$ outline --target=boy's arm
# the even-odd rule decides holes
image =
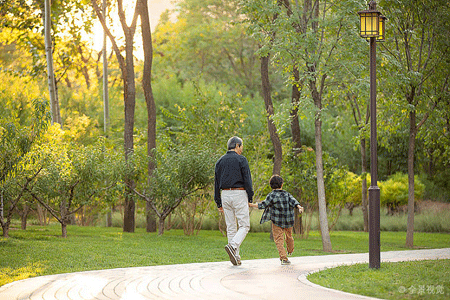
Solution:
[[[290,194],[289,195],[291,203],[293,203],[293,206],[297,207],[299,211],[300,214],[304,212],[304,209],[296,199]]]
[[[257,203],[249,203],[249,207],[252,207],[260,209],[264,209],[268,206],[270,205],[271,200],[270,193],[263,202]]]

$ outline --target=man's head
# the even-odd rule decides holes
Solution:
[[[241,154],[243,149],[243,143],[242,139],[236,136],[234,136],[228,140],[227,145],[228,150],[233,150],[235,151],[239,154]]]
[[[278,189],[282,188],[283,184],[283,180],[281,176],[277,175],[273,175],[270,179],[269,183],[272,189]]]

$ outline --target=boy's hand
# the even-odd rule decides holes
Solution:
[[[255,203],[248,203],[249,207],[258,208],[258,205]]]
[[[298,206],[299,212],[301,215],[304,211],[304,208],[300,206]]]

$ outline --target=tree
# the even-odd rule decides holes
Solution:
[[[148,11],[147,0],[137,0],[135,6],[133,15],[130,26],[127,22],[122,0],[117,0],[117,9],[119,18],[125,39],[125,58],[115,38],[112,34],[107,25],[105,16],[99,6],[96,0],[91,0],[92,5],[101,23],[111,42],[118,61],[121,72],[124,92],[124,113],[125,117],[124,134],[124,151],[126,160],[134,152],[134,141],[133,137],[136,97],[134,58],[134,40],[138,19],[140,17],[145,58],[143,80],[144,92],[147,104],[148,112],[148,133],[149,137],[148,141],[149,151],[153,149],[155,144],[156,112],[151,87],[151,74],[152,54],[150,25]],[[131,178],[126,178],[126,185],[130,190],[125,192],[125,201],[124,224],[123,230],[126,232],[134,232],[135,226],[135,203],[131,191],[136,186]],[[153,166],[149,165],[149,172]]]
[[[364,231],[368,232],[369,228],[368,209],[368,200],[367,175],[366,177],[367,169],[367,160],[366,156],[367,151],[366,146],[367,137],[366,136],[368,131],[367,127],[369,123],[370,113],[369,105],[366,105],[366,112],[365,117],[362,111],[361,104],[357,100],[358,96],[352,93],[353,92],[348,91],[346,98],[351,108],[354,120],[357,127],[360,133],[359,142],[360,140],[361,166],[361,191],[362,199],[361,203],[362,207],[364,223]]]
[[[409,119],[408,166],[408,214],[406,244],[409,248],[413,247],[414,217],[414,174],[416,139],[420,129],[435,110],[438,104],[443,98],[443,94],[435,91],[443,91],[448,84],[448,73],[436,81],[433,80],[435,74],[446,74],[439,71],[448,68],[447,62],[444,58],[449,54],[450,46],[441,40],[447,40],[446,36],[449,31],[449,10],[447,5],[441,1],[431,1],[425,4],[414,1],[406,0],[387,4],[383,6],[389,16],[389,28],[393,28],[392,37],[388,39],[388,44],[384,47],[395,70],[392,70],[396,80],[391,88],[392,93],[398,97],[406,100],[400,109],[408,113]],[[441,88],[435,90],[436,82]]]
[[[309,92],[308,98],[312,100],[316,110],[315,117],[315,144],[319,209],[323,247],[324,251],[331,251],[331,241],[329,236],[326,206],[323,163],[322,154],[322,134],[323,100],[327,79],[333,74],[333,70],[336,66],[333,56],[342,36],[341,29],[351,24],[344,24],[346,19],[344,12],[348,9],[345,4],[306,0],[301,3],[295,1],[295,6],[291,6],[289,1],[243,1],[246,12],[253,23],[254,31],[262,36],[261,40],[270,41],[273,45],[272,50],[278,58],[277,64],[283,65],[283,69],[289,72],[290,82],[308,88]],[[292,73],[297,67],[299,71],[299,80],[294,83]],[[277,16],[276,22],[270,22],[270,16]],[[283,60],[283,54],[287,54],[288,59]]]
[[[144,92],[144,95],[147,107],[147,154],[151,158],[156,147],[156,107],[152,89],[151,79],[152,77],[153,50],[151,30],[148,11],[147,1],[142,1],[142,6],[140,12],[143,43],[144,59],[144,66],[142,84]],[[156,231],[156,224],[154,215],[152,214],[150,205],[148,204],[146,209],[147,211],[147,232],[152,232]],[[155,166],[151,159],[148,164],[148,179],[152,177]]]
[[[108,189],[116,184],[113,167],[117,158],[111,153],[106,152],[101,145],[81,147],[75,147],[64,140],[63,133],[53,125],[40,145],[33,150],[40,155],[40,159],[34,163],[40,165],[43,169],[36,178],[36,182],[33,186],[26,189],[37,202],[46,208],[51,215],[61,224],[62,232],[62,237],[67,237],[67,227],[71,222],[72,217],[102,191]],[[109,185],[105,187],[105,183]]]
[[[28,186],[40,172],[41,168],[27,168],[26,166],[32,158],[28,155],[36,141],[46,129],[48,123],[47,102],[36,99],[33,102],[33,112],[29,119],[21,120],[17,117],[17,113],[14,109],[9,111],[10,115],[4,115],[0,117],[0,135],[1,139],[0,144],[0,192],[2,197],[0,223],[3,230],[3,236],[8,237],[9,227],[13,213]],[[6,101],[2,110],[7,111],[11,104]],[[4,207],[8,207],[7,211]]]
[[[69,70],[79,69],[86,78],[86,82],[89,86],[88,62],[91,57],[84,57],[82,52],[86,50],[86,45],[80,41],[82,33],[90,31],[91,24],[90,19],[91,14],[79,13],[85,8],[86,0],[55,1],[46,0],[32,1],[15,0],[2,2],[2,17],[0,23],[3,30],[9,31],[9,35],[6,39],[7,43],[26,49],[33,59],[33,63],[20,70],[14,70],[37,77],[46,75],[53,121],[62,125],[60,109],[60,102],[58,94],[58,84],[64,78],[69,85]],[[75,18],[82,20],[82,24],[74,22]],[[59,25],[64,22],[64,26]]]
[[[135,189],[132,190],[148,203],[155,212],[159,219],[159,235],[164,234],[164,224],[165,220],[180,204],[184,200],[190,195],[211,185],[213,181],[213,167],[215,157],[210,150],[200,150],[193,147],[188,149],[176,150],[169,150],[164,153],[155,153],[154,156],[156,166],[150,179],[149,185],[144,189],[149,192],[140,192]]]
[[[257,49],[257,43],[245,33],[247,24],[243,23],[244,16],[239,13],[239,0],[185,0],[177,2],[177,9],[173,12],[167,12],[161,19],[156,28],[154,36],[155,42],[155,62],[159,70],[168,70],[163,73],[158,72],[158,76],[174,75],[182,82],[194,80],[214,81],[228,86],[234,91],[253,98],[257,93],[259,84],[258,59],[255,53]],[[172,22],[170,17],[176,12],[176,21]]]
[[[260,19],[254,12],[254,7],[244,1],[242,11],[249,15],[250,21],[256,24],[255,28],[250,29],[255,33],[254,35],[260,44],[259,49],[257,53],[260,58],[260,69],[262,94],[265,106],[267,122],[267,126],[274,150],[274,157],[272,174],[280,174],[282,163],[282,148],[281,143],[276,126],[273,120],[274,108],[271,92],[271,86],[269,74],[270,57],[276,33],[270,27],[277,22],[278,14],[274,8],[272,7],[266,15]],[[260,34],[259,30],[264,32],[264,28],[258,28],[258,26],[267,27],[265,34]],[[277,6],[273,2],[272,6]]]
[[[261,70],[262,90],[265,106],[267,117],[267,125],[268,129],[271,139],[274,150],[274,157],[272,175],[281,174],[282,158],[282,148],[280,139],[278,134],[277,129],[273,120],[274,110],[271,94],[271,88],[269,78],[269,53],[265,56],[261,57]]]
[[[45,21],[44,25],[45,29],[45,50],[47,61],[47,71],[48,85],[50,100],[52,116],[52,122],[61,124],[61,118],[58,99],[56,93],[56,85],[53,64],[53,51],[51,33],[51,9],[50,0],[45,0]]]

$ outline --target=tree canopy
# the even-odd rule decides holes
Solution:
[[[363,190],[368,171],[368,145],[369,51],[367,42],[359,36],[357,11],[365,9],[367,2],[360,0],[337,1],[241,0],[180,0],[175,9],[164,12],[152,33],[147,14],[152,12],[151,3],[145,0],[110,2],[105,14],[100,10],[101,0],[52,1],[52,45],[62,125],[58,131],[48,124],[49,101],[44,40],[44,1],[0,1],[0,98],[3,104],[0,108],[2,158],[1,189],[16,195],[29,179],[27,189],[39,206],[46,205],[62,225],[77,221],[91,212],[102,214],[136,204],[138,213],[150,202],[158,218],[166,220],[165,209],[173,210],[196,197],[208,198],[214,160],[224,152],[227,139],[234,135],[242,136],[254,181],[255,197],[264,198],[279,150],[272,141],[267,125],[272,121],[282,149],[281,175],[287,179],[286,188],[296,194],[304,204],[315,210],[320,199],[322,211],[329,212],[322,225],[332,229],[333,219],[347,202],[365,206],[364,197],[351,188],[344,193],[347,184]],[[445,201],[450,200],[450,145],[449,40],[450,8],[439,0],[421,2],[409,0],[389,1],[380,0],[377,7],[387,18],[386,41],[377,45],[379,179],[387,189],[405,181],[398,173],[409,174],[408,188],[415,182],[417,191],[409,191],[411,197]],[[109,30],[108,70],[111,125],[107,136],[103,133],[102,71],[101,50],[93,48],[94,25],[100,23]],[[272,102],[268,107],[262,87],[261,60],[267,56],[267,86]],[[2,211],[14,205],[17,198],[8,196]],[[200,158],[203,163],[195,169],[190,163]],[[27,160],[27,153],[41,153]],[[294,118],[299,130],[292,126]]]

